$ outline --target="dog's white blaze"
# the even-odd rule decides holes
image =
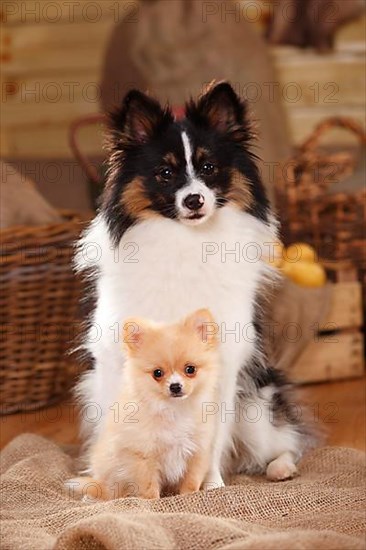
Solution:
[[[183,144],[186,163],[187,171],[187,176],[193,179],[196,177],[192,161],[192,149],[190,141],[188,136],[186,132],[182,132],[181,137],[182,135],[182,140]]]

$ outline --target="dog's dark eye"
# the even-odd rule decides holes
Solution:
[[[194,375],[196,371],[196,367],[192,365],[187,365],[185,368],[185,373],[190,376]]]
[[[155,379],[158,379],[163,377],[164,373],[161,369],[156,369],[153,371],[153,375]]]
[[[159,174],[164,181],[168,181],[172,179],[173,175],[173,171],[169,168],[167,167],[163,167],[159,172]]]
[[[215,167],[212,163],[208,162],[204,163],[201,169],[201,172],[205,175],[212,175],[215,169]]]

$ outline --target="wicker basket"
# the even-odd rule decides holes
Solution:
[[[355,155],[349,152],[328,153],[318,148],[319,140],[325,132],[334,127],[341,127],[354,133],[363,146],[366,142],[366,137],[363,129],[351,120],[342,118],[331,118],[320,124],[309,138],[299,149],[294,157],[280,170],[276,184],[276,200],[282,227],[282,237],[286,245],[298,241],[307,242],[313,245],[323,260],[351,261],[359,271],[360,280],[364,278],[366,245],[365,234],[366,208],[366,192],[364,187],[354,192],[334,192],[332,187],[354,171],[356,163]]]
[[[42,407],[54,402],[63,395],[73,382],[78,370],[77,363],[68,354],[81,318],[79,303],[81,284],[74,275],[71,264],[73,244],[83,226],[81,218],[72,213],[62,212],[65,223],[36,227],[15,227],[1,231],[0,279],[2,292],[0,302],[1,324],[0,354],[1,368],[1,383],[0,388],[1,414],[5,414]]]

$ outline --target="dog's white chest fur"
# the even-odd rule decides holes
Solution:
[[[197,451],[197,446],[194,440],[195,427],[194,422],[195,418],[189,415],[176,415],[172,421],[168,423],[166,427],[160,429],[157,439],[157,445],[162,451],[160,465],[160,470],[162,479],[165,483],[172,484],[178,483],[182,478],[187,468],[187,462],[192,455]]]
[[[260,257],[264,249],[273,238],[271,229],[257,219],[232,207],[224,207],[216,212],[210,220],[202,225],[192,227],[158,216],[150,218],[130,228],[124,235],[117,249],[113,248],[104,219],[98,216],[80,243],[77,264],[80,269],[97,268],[97,306],[92,319],[93,325],[86,344],[96,360],[96,369],[85,381],[85,393],[104,409],[113,402],[114,392],[118,385],[123,359],[120,337],[123,320],[129,317],[143,317],[163,322],[175,322],[198,308],[209,308],[220,328],[226,367],[235,369],[232,375],[236,376],[239,363],[243,364],[253,353],[254,343],[252,326],[256,291],[261,280],[270,270]]]

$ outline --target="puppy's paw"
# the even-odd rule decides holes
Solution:
[[[201,482],[195,479],[185,479],[181,485],[179,492],[180,495],[185,495],[193,493],[199,491],[202,484]]]
[[[267,478],[272,481],[283,481],[294,477],[298,475],[297,468],[291,456],[288,456],[288,453],[285,453],[279,457],[268,464],[266,472]]]
[[[218,488],[225,487],[225,484],[219,471],[211,471],[207,476],[203,484],[202,485],[202,489],[205,490],[217,489]]]
[[[140,498],[148,500],[159,499],[160,497],[160,490],[157,488],[153,488],[144,491],[140,491],[137,496]]]

